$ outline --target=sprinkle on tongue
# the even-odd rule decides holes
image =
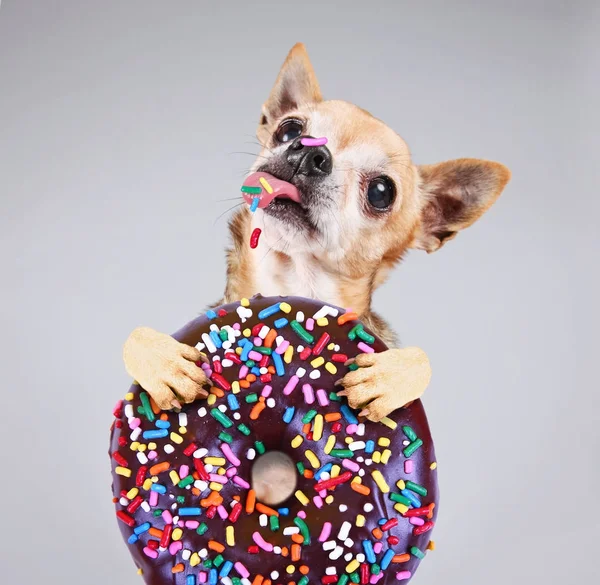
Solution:
[[[248,176],[244,182],[242,189],[243,196],[246,202],[251,206],[252,212],[258,207],[262,209],[266,207],[276,198],[286,198],[299,203],[300,201],[300,194],[297,188],[292,184],[277,178],[267,173],[261,172],[255,172]],[[260,192],[256,191],[260,188]]]

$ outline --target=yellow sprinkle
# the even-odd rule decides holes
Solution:
[[[389,438],[384,437],[380,437],[378,440],[378,445],[383,447],[387,447],[389,446],[391,442]]]
[[[129,476],[130,478],[132,473],[130,469],[124,467],[118,466],[115,468],[115,472],[119,475],[129,478]]]
[[[378,463],[382,462],[381,461],[381,452],[377,451],[376,451],[372,454],[372,458],[373,462]]]
[[[237,347],[235,350],[235,351],[239,356],[243,352],[243,348],[241,347]]]
[[[134,397],[134,394],[130,392],[125,395],[125,400],[130,401],[132,401]]]
[[[204,458],[204,463],[210,465],[216,466],[220,466],[225,465],[226,461],[226,459],[225,458],[209,456]]]
[[[386,464],[388,463],[392,452],[390,449],[385,449],[382,454],[381,457],[381,463]]]
[[[336,438],[334,434],[331,434],[328,438],[326,443],[324,449],[325,454],[329,454],[334,447],[336,442]]]
[[[211,406],[215,404],[217,399],[216,395],[212,394],[209,394],[209,395],[206,400],[207,400],[208,405],[212,405]]]
[[[171,432],[170,437],[171,441],[172,441],[177,444],[179,444],[183,443],[183,438],[178,434],[174,432]]]
[[[246,298],[244,298],[246,297],[242,298],[240,302],[241,306],[246,307],[247,307],[250,305],[250,301]]]
[[[318,368],[325,363],[325,359],[321,356],[318,357],[314,359],[310,362],[312,367],[314,368]]]
[[[252,332],[251,333],[251,329],[247,328],[243,331],[244,338],[245,337],[250,337]]]
[[[330,473],[330,477],[333,478],[338,477],[341,469],[339,465],[333,465]]]
[[[186,434],[187,430],[187,428],[185,427],[179,427],[179,433],[182,434]]]
[[[350,444],[355,441],[354,440],[352,437],[347,437],[343,440],[345,440],[346,444]]]
[[[436,541],[430,540],[428,544],[427,549],[428,550],[434,551],[436,549],[435,542]]]
[[[324,327],[328,326],[329,322],[327,318],[325,317],[324,317],[316,320],[317,325],[323,327]]]
[[[189,562],[191,567],[197,566],[199,563],[200,565],[201,560],[197,552],[194,552],[190,557]]]
[[[136,441],[135,441],[130,444],[130,450],[135,451],[137,451],[139,447],[140,443]]]
[[[290,345],[286,350],[284,353],[284,362],[288,364],[291,363],[294,350],[292,346]]]
[[[300,490],[297,490],[295,493],[296,498],[305,506],[308,505],[309,501],[308,497]]]
[[[408,511],[408,507],[402,504],[398,503],[397,502],[394,506],[394,509],[400,513],[401,514],[407,513],[405,512]]]
[[[351,483],[363,484],[362,483],[362,478],[360,476],[356,476],[352,479]]]
[[[217,470],[217,474],[220,475],[224,475],[226,473],[226,469],[223,467],[219,467]]]
[[[350,574],[351,573],[352,573],[359,568],[360,564],[358,560],[354,559],[346,566],[346,572]]]
[[[226,527],[226,542],[228,546],[235,546],[235,541],[234,526],[230,525]]]
[[[152,481],[150,478],[147,478],[144,482],[142,487],[145,491],[149,491],[151,487],[153,482]]]
[[[397,423],[387,417],[383,417],[380,422],[389,428],[393,430],[397,429]]]
[[[235,380],[237,381],[233,381],[231,385],[232,387],[232,391],[234,394],[238,394],[240,391],[240,386],[239,381]]]
[[[140,567],[139,569],[138,567],[137,574],[141,576],[142,574],[143,576],[143,571]]]
[[[158,476],[153,476],[150,478],[152,483],[158,483],[159,479]]]
[[[312,432],[313,432],[313,441],[320,441],[322,437],[323,431],[323,417],[321,414],[317,414],[314,420]]]
[[[329,343],[331,344],[328,344],[327,348],[329,351],[333,351],[335,347],[335,344],[333,343]]]
[[[126,497],[130,500],[134,499],[138,494],[139,493],[139,489],[137,487],[131,489],[127,492]]]
[[[359,514],[356,518],[356,526],[359,527],[363,527],[365,524],[366,520],[364,515]]]
[[[305,450],[305,455],[308,460],[314,469],[317,469],[321,467],[321,465],[320,461],[313,451],[309,450]]]
[[[147,445],[145,444],[139,444],[138,447],[138,451],[143,452],[145,452],[147,448]]]
[[[333,363],[329,362],[328,361],[325,365],[325,369],[330,373],[332,374],[336,374],[337,373],[337,369],[335,365]]]
[[[219,483],[215,482],[210,482],[209,485],[210,489],[219,492],[223,487],[223,485]]]
[[[430,469],[433,470],[435,470],[437,467],[437,462],[432,462],[430,465]]]
[[[283,303],[280,303],[280,310],[285,313],[290,313],[292,309],[291,305],[285,302],[281,302]]]
[[[401,490],[402,490],[406,489],[405,481],[403,480],[398,480],[396,484],[397,487]]]
[[[260,177],[259,180],[259,181],[263,187],[269,194],[273,193],[273,189],[269,183],[268,183],[264,177]]]
[[[295,566],[293,565],[288,565],[286,568],[286,572],[291,575],[292,574],[295,572]]]
[[[178,474],[175,470],[171,470],[169,474],[169,476],[173,484],[173,485],[177,485],[179,483],[180,479],[179,475]]]
[[[332,495],[328,495],[325,500],[326,504],[330,504],[334,501],[334,497]]]
[[[181,539],[183,533],[182,529],[178,528],[175,528],[172,533],[172,539],[176,541]]]
[[[299,447],[302,443],[304,439],[303,438],[301,435],[296,435],[293,439],[292,438],[291,445],[294,449],[295,448]]]
[[[380,490],[384,493],[389,493],[390,489],[383,476],[379,470],[374,470],[371,474],[373,478]]]

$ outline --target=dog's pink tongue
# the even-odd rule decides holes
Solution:
[[[248,176],[243,184],[242,190],[245,201],[252,206],[254,198],[259,198],[258,207],[263,208],[267,207],[274,198],[287,198],[299,203],[300,201],[300,194],[297,188],[292,184],[277,178],[265,172],[255,172]],[[257,188],[261,189],[260,194],[244,192],[244,187]]]

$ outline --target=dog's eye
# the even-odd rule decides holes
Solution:
[[[374,179],[369,183],[367,194],[368,201],[371,206],[379,210],[383,210],[389,207],[393,203],[395,196],[395,188],[393,182],[387,176],[382,176]]]
[[[288,119],[283,122],[279,127],[275,135],[277,141],[281,143],[285,143],[290,141],[296,138],[302,134],[303,127],[301,122],[297,120],[293,119]]]

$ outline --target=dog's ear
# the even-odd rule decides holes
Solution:
[[[306,50],[302,43],[297,43],[290,51],[280,71],[273,88],[267,100],[263,105],[259,128],[267,125],[275,119],[300,106],[322,101],[322,97],[317,79]]]
[[[421,191],[424,201],[421,210],[421,223],[411,247],[425,250],[429,253],[437,250],[447,241],[455,237],[459,231],[473,224],[498,198],[510,178],[510,171],[499,163],[475,159],[459,159],[432,165],[423,165],[418,167],[421,185]]]

